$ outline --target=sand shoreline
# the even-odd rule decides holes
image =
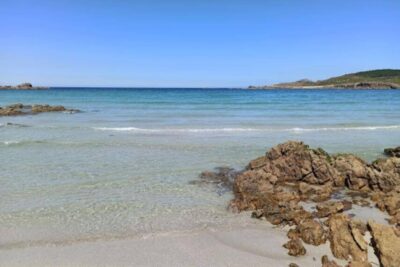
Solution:
[[[4,250],[0,250],[0,266],[7,266],[288,266],[292,261],[304,266],[320,266],[321,255],[326,255],[332,257],[328,244],[310,249],[306,256],[295,258],[287,255],[287,250],[281,246],[287,241],[286,232],[283,228],[275,227],[265,221],[253,220],[249,218],[249,224],[230,228],[216,227],[207,227],[206,229],[189,232],[179,232],[152,234],[141,237],[122,240],[88,242],[76,243],[71,245],[55,246],[41,246]]]

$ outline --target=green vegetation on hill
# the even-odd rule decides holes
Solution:
[[[263,89],[286,88],[319,88],[323,87],[358,89],[369,89],[373,88],[380,89],[400,89],[400,70],[390,69],[381,69],[379,70],[373,70],[354,73],[342,75],[343,76],[333,77],[325,80],[313,81],[306,79],[301,80],[294,82],[281,83],[272,85],[260,86],[250,86],[249,89]]]
[[[330,78],[326,80],[318,81],[314,84],[318,85],[337,84],[349,83],[368,82],[378,82],[393,83],[400,84],[400,70],[390,69],[383,69],[377,70],[366,71],[348,74],[341,76]]]

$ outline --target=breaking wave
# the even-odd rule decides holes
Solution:
[[[93,130],[106,131],[121,132],[144,133],[171,133],[169,134],[178,133],[223,133],[227,132],[231,133],[240,132],[292,132],[296,133],[309,132],[332,131],[366,131],[381,130],[396,129],[400,129],[400,125],[389,125],[387,126],[365,126],[343,127],[332,127],[310,128],[302,128],[298,127],[290,128],[148,128],[126,127],[94,127]]]

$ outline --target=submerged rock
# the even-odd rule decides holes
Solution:
[[[79,111],[80,110],[72,109],[68,109],[63,106],[38,105],[26,105],[18,103],[19,104],[15,104],[3,107],[0,107],[0,116],[10,116],[25,115],[29,115],[48,112],[67,112],[74,113]]]

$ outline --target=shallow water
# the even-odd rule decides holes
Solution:
[[[107,238],[119,238],[161,231],[188,230],[214,224],[224,224],[236,216],[226,211],[226,205],[231,197],[230,193],[218,194],[214,188],[190,184],[201,171],[224,165],[241,168],[251,159],[263,154],[270,147],[288,139],[301,140],[314,146],[320,146],[329,152],[353,152],[369,161],[381,155],[383,148],[400,145],[400,91],[390,90],[287,90],[255,91],[227,89],[133,89],[58,88],[45,91],[0,91],[0,106],[20,102],[28,104],[38,103],[59,104],[84,111],[74,114],[58,113],[16,117],[0,117],[0,237],[1,249],[51,243],[64,243]]]

